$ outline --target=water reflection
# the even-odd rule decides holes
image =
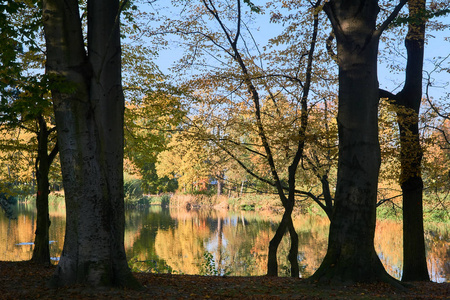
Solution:
[[[222,275],[226,274],[238,276],[265,275],[266,269],[268,244],[276,229],[281,216],[251,212],[234,212],[209,210],[187,211],[183,208],[162,209],[158,206],[126,212],[125,248],[131,265],[135,270],[158,272],[172,272],[188,274]],[[29,260],[32,254],[35,226],[35,207],[19,206],[17,219],[9,220],[0,212],[0,260]],[[329,221],[325,218],[304,215],[295,218],[294,223],[299,235],[299,259],[302,277],[308,277],[318,268],[326,252]],[[450,281],[450,244],[449,229],[443,224],[427,224],[425,233],[427,249],[428,265],[433,281]],[[388,272],[397,278],[401,277],[402,261],[402,225],[398,222],[386,220],[378,221],[375,241],[376,249]],[[56,242],[50,244],[51,256],[57,258],[62,250],[65,226],[65,212],[57,207],[50,210],[51,225],[49,239]],[[289,249],[289,240],[285,237],[279,248],[279,266],[281,275],[286,275],[290,272],[287,257]]]
[[[13,219],[8,219],[1,210],[0,213],[0,260],[11,261],[29,260],[32,256],[34,236],[36,228],[35,213],[35,207],[33,206],[20,204],[17,208],[17,217]],[[55,258],[59,257],[62,250],[65,226],[65,211],[61,212],[56,208],[52,208],[49,213],[50,213],[51,226],[49,230],[50,241],[50,253],[51,257]]]

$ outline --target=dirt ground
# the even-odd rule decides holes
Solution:
[[[308,283],[301,279],[260,277],[222,277],[137,273],[133,273],[143,286],[143,290],[108,289],[110,288],[94,289],[84,286],[74,286],[65,288],[53,289],[47,287],[47,282],[55,268],[37,266],[28,262],[0,262],[0,299],[157,299],[450,299],[450,283],[417,282],[412,284],[404,291],[382,283],[372,284],[358,284],[347,286],[326,286]]]

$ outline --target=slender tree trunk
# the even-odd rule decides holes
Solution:
[[[298,251],[298,235],[295,229],[292,218],[292,214],[295,203],[295,174],[297,169],[298,163],[297,159],[299,159],[304,148],[304,142],[300,144],[298,150],[299,150],[298,154],[288,169],[289,171],[289,194],[287,198],[283,194],[279,196],[283,201],[283,205],[285,210],[281,221],[274,236],[269,243],[268,260],[268,267],[267,276],[278,276],[277,250],[287,229],[289,231],[290,239],[290,249],[288,257],[291,267],[291,277],[298,278],[299,276]]]
[[[285,188],[279,176],[267,134],[262,121],[260,96],[257,89],[253,81],[253,76],[249,71],[241,53],[238,48],[238,42],[240,37],[241,17],[241,1],[236,1],[237,19],[236,31],[232,34],[224,25],[218,11],[214,5],[213,1],[203,1],[204,6],[211,15],[219,24],[227,38],[231,51],[227,51],[232,57],[238,65],[242,74],[242,79],[253,102],[254,109],[255,125],[265,153],[267,161],[273,181],[271,182],[264,179],[253,172],[237,159],[237,161],[248,172],[271,186],[275,187],[285,210],[282,220],[274,236],[269,244],[268,265],[267,276],[277,276],[278,272],[277,259],[277,249],[287,229],[289,230],[291,241],[291,245],[290,252],[288,257],[291,264],[291,277],[299,277],[298,256],[298,236],[295,230],[292,220],[292,212],[295,202],[295,176],[298,165],[302,157],[306,138],[306,133],[308,116],[307,101],[311,83],[312,69],[314,55],[314,51],[317,38],[321,1],[319,0],[313,4],[314,21],[312,38],[308,55],[308,63],[306,71],[306,79],[303,83],[303,93],[301,101],[301,125],[299,129],[299,140],[293,161],[288,170],[289,176],[289,183],[287,188],[289,195],[285,195]],[[224,149],[230,156],[235,158],[230,152]],[[241,187],[241,194],[243,187],[243,181]]]
[[[37,184],[36,207],[37,211],[36,226],[34,246],[32,258],[31,261],[41,264],[50,265],[49,234],[49,230],[50,224],[48,204],[49,186],[49,178],[48,180],[50,166],[52,159],[48,154],[48,132],[46,123],[43,117],[39,116],[38,121],[39,125],[38,144],[38,154],[36,164],[36,180]]]
[[[422,77],[424,53],[425,20],[422,16],[425,9],[425,0],[412,0],[408,2],[410,19],[408,32],[405,42],[407,53],[407,61],[405,85],[399,96],[400,109],[397,114],[400,132],[401,148],[400,160],[401,164],[401,175],[400,182],[403,194],[403,254],[404,258],[403,267],[402,281],[429,281],[429,276],[427,268],[423,223],[423,183],[421,175],[421,164],[423,152],[420,142],[419,131],[419,114],[422,97]]]
[[[288,228],[290,236],[290,250],[288,255],[288,259],[290,263],[291,267],[291,277],[296,278],[298,278],[300,270],[299,271],[298,254],[298,245],[299,241],[297,232],[296,231],[293,223],[292,216],[290,217],[288,221]]]
[[[295,278],[299,277],[298,250],[298,235],[293,224],[292,217],[292,211],[285,210],[283,217],[278,227],[274,236],[269,243],[268,260],[268,267],[267,276],[278,276],[278,272],[277,251],[283,237],[287,229],[289,231],[290,239],[290,250],[288,255],[288,259],[290,263],[291,267],[291,277]]]
[[[378,139],[377,117],[379,96],[377,74],[377,61],[378,43],[380,32],[376,31],[376,20],[379,9],[377,0],[361,1],[347,1],[331,0],[325,4],[324,8],[333,26],[337,41],[339,72],[339,104],[338,108],[339,152],[337,182],[334,209],[331,220],[327,253],[320,267],[310,280],[348,282],[360,282],[383,281],[396,282],[385,270],[374,248],[378,175],[380,163],[380,149]]]
[[[60,150],[61,166],[66,199],[66,230],[64,246],[60,261],[52,279],[52,284],[56,286],[80,283],[96,286],[111,286],[138,287],[139,285],[132,275],[127,263],[124,247],[123,158],[123,123],[124,101],[121,83],[121,51],[119,29],[119,1],[93,0],[88,1],[88,36],[87,43],[88,53],[86,53],[79,13],[78,1],[74,0],[61,1],[43,0],[43,16],[47,50],[46,72],[52,80],[52,93]]]
[[[268,258],[268,265],[267,276],[278,276],[278,270],[277,251],[283,237],[288,227],[289,223],[292,223],[291,214],[293,212],[288,210],[290,209],[285,208],[282,219],[279,224],[275,233],[275,234],[269,243]],[[291,267],[292,269],[292,264]]]
[[[238,196],[242,196],[243,194],[244,186],[244,182],[246,181],[242,180],[241,182],[240,189],[238,195]]]
[[[424,234],[423,219],[423,201],[422,197],[423,189],[423,182],[419,172],[418,174],[420,175],[410,176],[404,181],[401,184],[403,195],[403,266],[402,281],[430,281],[427,265]],[[402,160],[402,173],[405,173],[405,162]],[[402,152],[406,148],[402,146]],[[409,163],[406,166],[411,167]]]
[[[408,31],[405,41],[407,53],[407,62],[405,74],[405,83],[403,89],[395,95],[381,89],[380,97],[392,100],[397,109],[397,120],[399,128],[401,149],[400,153],[401,173],[399,181],[402,189],[403,207],[403,251],[404,261],[403,266],[402,281],[429,281],[429,276],[427,268],[423,222],[423,182],[421,174],[421,166],[423,151],[420,143],[419,126],[419,116],[422,97],[422,79],[424,52],[425,24],[426,20],[423,16],[425,8],[425,0],[410,0],[409,5],[409,16]]]
[[[217,196],[218,196],[222,195],[223,191],[223,182],[222,178],[224,177],[223,171],[222,173],[221,171],[217,179]]]
[[[310,89],[312,72],[313,61],[319,23],[319,12],[320,0],[314,4],[314,17],[312,37],[310,45],[310,50],[308,54],[308,61],[306,71],[306,79],[303,88],[303,94],[301,100],[301,118],[300,116],[301,125],[298,132],[299,140],[295,154],[292,162],[288,169],[288,195],[286,198],[277,174],[274,174],[274,178],[278,181],[277,189],[285,210],[282,220],[273,238],[269,243],[268,264],[268,276],[278,276],[277,255],[277,250],[283,236],[287,228],[289,230],[291,243],[288,258],[291,265],[291,277],[299,278],[298,249],[298,235],[295,229],[292,219],[292,213],[295,203],[296,174],[299,163],[302,158],[304,150],[306,137],[306,132],[308,124],[308,107],[307,102]],[[273,163],[271,166],[273,170],[275,169]],[[266,150],[266,153],[271,153]]]
[[[221,275],[225,274],[225,269],[223,265],[222,252],[225,249],[221,249],[223,248],[223,232],[222,219],[219,215],[218,220],[218,222],[217,227],[218,225],[217,234],[218,243],[217,248],[217,260],[218,266],[217,270],[219,274],[217,275]]]

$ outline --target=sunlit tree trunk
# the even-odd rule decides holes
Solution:
[[[46,71],[52,82],[51,88],[56,121],[66,204],[66,231],[64,245],[60,261],[52,279],[52,284],[57,286],[81,283],[96,286],[114,286],[137,287],[138,283],[132,275],[127,263],[124,246],[123,157],[123,124],[124,102],[121,80],[121,51],[119,29],[119,1],[96,0],[87,2],[88,22],[87,54],[85,48],[77,0],[60,1],[52,0],[43,0],[43,17],[47,51]]]
[[[379,9],[377,0],[361,1],[340,1],[332,0],[325,4],[324,9],[332,24],[337,40],[339,72],[339,103],[338,108],[339,152],[338,169],[334,208],[331,220],[327,253],[321,265],[311,279],[321,281],[358,282],[383,281],[396,282],[393,278],[387,274],[374,248],[378,175],[380,163],[380,149],[378,139],[378,104],[379,98],[377,74],[377,57],[379,37],[381,30],[376,30],[376,20]]]

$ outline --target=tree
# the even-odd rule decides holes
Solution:
[[[323,7],[332,25],[336,37],[339,72],[339,102],[337,119],[339,132],[339,149],[338,170],[333,213],[330,228],[327,253],[321,265],[310,280],[329,281],[347,281],[360,282],[380,281],[396,282],[386,272],[374,249],[378,175],[380,163],[380,149],[378,138],[377,117],[379,96],[377,74],[377,60],[379,37],[383,31],[398,13],[406,1],[402,1],[380,27],[376,28],[376,21],[379,10],[378,1],[353,1],[333,0],[326,3]]]
[[[280,64],[269,70],[262,61],[270,61],[276,56],[272,53],[261,55],[258,43],[253,39],[243,2],[202,1],[197,6],[191,1],[189,7],[192,11],[192,15],[183,10],[184,18],[171,23],[172,27],[166,27],[163,31],[180,34],[192,51],[187,54],[180,62],[186,66],[195,66],[200,71],[184,83],[185,90],[190,91],[189,99],[193,102],[186,134],[216,148],[215,152],[230,158],[250,175],[269,187],[270,192],[278,194],[285,209],[282,221],[269,247],[268,274],[274,276],[278,275],[277,260],[277,248],[287,230],[291,239],[291,247],[289,258],[291,265],[291,276],[298,277],[298,245],[297,234],[293,226],[292,215],[296,197],[308,195],[320,203],[319,198],[308,192],[297,190],[297,177],[305,146],[308,139],[308,117],[310,110],[307,102],[311,90],[317,95],[322,95],[319,88],[313,90],[312,86],[320,80],[320,76],[314,76],[316,69],[315,60],[321,55],[316,49],[318,37],[321,0],[306,6],[295,1],[289,4],[301,14],[306,13],[308,17],[302,24],[296,23],[291,28],[305,28],[294,36],[298,39],[288,37],[291,30],[278,39],[274,39],[273,44],[278,45],[285,42],[288,49],[279,50],[283,55],[274,60]],[[251,11],[260,11],[260,7],[254,5],[249,1],[243,1],[249,5]],[[300,45],[289,49],[290,45],[300,41]],[[212,58],[215,63],[211,63],[208,58]],[[326,77],[325,73],[318,72],[322,76]],[[282,63],[277,60],[284,57]],[[254,48],[256,54],[251,53]]]
[[[36,33],[41,29],[39,19],[39,10],[34,8],[32,2],[26,3],[16,3],[12,1],[6,5],[7,23],[2,23],[2,30],[8,38],[4,46],[4,57],[3,61],[5,76],[2,82],[2,97],[0,122],[10,129],[19,128],[34,134],[37,139],[37,148],[32,147],[27,150],[36,151],[35,165],[36,181],[38,189],[36,197],[37,212],[35,245],[33,252],[32,261],[45,264],[50,264],[49,242],[49,229],[50,223],[48,213],[49,176],[50,166],[58,151],[56,143],[52,142],[54,127],[48,129],[51,103],[45,95],[47,90],[47,81],[45,77],[28,70],[42,68],[43,54],[38,45],[39,44]]]
[[[185,110],[180,101],[177,90],[166,83],[166,77],[160,72],[151,59],[153,52],[138,41],[123,46],[123,55],[124,91],[127,102],[125,109],[125,155],[136,165],[142,179],[142,187],[146,192],[155,193],[172,189],[176,185],[174,181],[167,178],[159,178],[156,174],[155,164],[157,155],[166,149],[168,141],[185,114]]]
[[[401,146],[400,153],[401,172],[399,181],[402,189],[403,205],[403,264],[402,281],[410,281],[429,280],[426,257],[423,223],[423,182],[421,173],[423,152],[420,141],[419,130],[419,115],[422,98],[422,73],[424,57],[425,37],[425,14],[426,10],[425,1],[421,0],[408,1],[409,12],[408,31],[405,40],[407,55],[407,63],[405,73],[406,77],[403,89],[395,95],[385,91],[380,91],[380,97],[388,97],[397,107],[397,115]]]
[[[38,127],[39,129],[37,133],[38,147],[38,153],[35,166],[36,172],[37,191],[36,200],[37,213],[36,226],[36,233],[33,252],[32,261],[44,264],[50,264],[49,233],[50,222],[48,208],[48,198],[50,190],[49,179],[50,167],[58,152],[58,146],[56,142],[51,149],[50,154],[48,151],[49,138],[55,127],[49,129],[45,119],[42,115],[38,115],[37,118]]]
[[[17,98],[11,102],[8,108],[9,127],[16,127],[33,134],[33,138],[37,142],[28,142],[36,146],[31,148],[35,157],[34,171],[37,189],[36,194],[36,207],[37,211],[35,239],[32,260],[34,262],[46,265],[50,265],[49,233],[50,221],[48,207],[48,198],[50,191],[49,178],[50,168],[58,152],[58,146],[55,134],[56,127],[51,124],[51,107],[50,100],[43,94],[46,90],[46,79],[39,80],[38,76],[39,81],[33,82],[32,78],[28,78],[23,82],[21,82],[20,93]]]
[[[66,203],[66,235],[60,261],[52,279],[52,284],[56,286],[82,283],[94,286],[110,286],[139,287],[138,283],[132,275],[127,263],[124,247],[123,145],[124,99],[121,82],[121,52],[119,15],[127,2],[98,0],[87,2],[87,44],[85,45],[79,4],[77,0],[64,1],[44,0],[42,4],[47,57],[46,62],[46,73],[51,81],[51,90],[56,123]]]
[[[158,53],[155,49],[156,44],[148,43],[148,39],[143,39],[142,32],[148,31],[149,23],[145,18],[145,24],[141,23],[142,19],[148,16],[147,12],[139,11],[125,12],[126,23],[121,28],[127,38],[122,46],[122,69],[123,85],[126,102],[125,111],[125,157],[133,163],[136,167],[135,171],[140,178],[140,182],[144,191],[148,193],[173,192],[176,187],[176,180],[170,180],[166,177],[158,177],[155,166],[157,155],[166,149],[172,135],[176,130],[186,112],[180,100],[180,92],[170,84],[168,76],[164,75],[155,63]]]
[[[186,138],[180,133],[175,133],[168,144],[167,149],[158,155],[158,161],[156,165],[156,170],[159,177],[166,177],[170,179],[176,179],[180,188],[187,192],[192,192],[200,190],[202,188],[198,183],[205,183],[212,174],[211,171],[210,166],[206,161],[211,158],[208,154],[208,150],[201,141],[195,141]]]
[[[13,127],[3,124],[0,128],[2,138],[0,142],[0,176],[2,184],[0,186],[1,192],[9,196],[18,196],[19,191],[23,191],[26,193],[33,190],[32,188],[33,176],[33,153],[36,149],[35,145],[33,142],[33,134],[21,129],[22,128]]]

